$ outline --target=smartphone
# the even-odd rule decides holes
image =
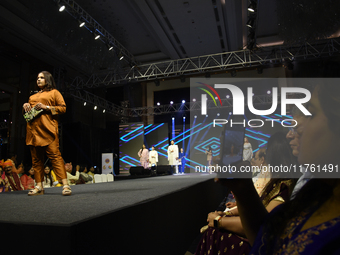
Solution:
[[[217,178],[232,178],[237,177],[237,173],[235,171],[235,163],[243,160],[243,151],[245,132],[245,126],[238,124],[231,126],[226,124],[222,133],[220,141],[221,141],[221,149],[222,147],[220,161],[219,163],[220,167],[217,172]]]

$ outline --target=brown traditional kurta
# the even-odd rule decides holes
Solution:
[[[47,106],[51,106],[49,110],[45,110],[33,120],[27,123],[26,145],[30,145],[30,147],[32,158],[32,165],[35,170],[35,179],[37,183],[44,181],[44,158],[45,154],[49,157],[58,180],[66,179],[66,172],[64,164],[59,148],[58,125],[58,115],[66,112],[66,105],[61,93],[57,90],[54,89],[49,91],[38,92],[30,97],[28,101],[32,108],[39,102]]]
[[[35,94],[30,97],[28,103],[33,107],[39,102],[46,105],[46,106],[50,106],[50,111],[44,111],[35,119],[27,123],[27,127],[26,144],[36,146],[46,146],[50,144],[55,140],[58,135],[58,115],[66,112],[66,105],[62,95],[58,90],[54,89],[50,91],[39,92]]]

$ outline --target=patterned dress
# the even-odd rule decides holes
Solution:
[[[225,254],[232,255],[246,255],[250,253],[251,247],[247,239],[238,235],[227,230],[209,227],[203,235],[195,253],[195,255],[221,255]],[[271,191],[267,193],[262,200],[262,203],[266,206],[272,201],[278,201],[283,202],[289,200],[290,194],[289,190],[289,186],[292,184],[291,180],[281,181],[278,185],[268,183],[268,185],[272,185]]]

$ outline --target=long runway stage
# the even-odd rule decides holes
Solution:
[[[213,179],[215,175],[193,173],[182,175],[173,175],[115,181],[109,183],[87,184],[72,186],[73,195],[65,197],[61,195],[62,187],[45,189],[45,195],[31,197],[27,196],[27,191],[19,191],[0,194],[0,239],[2,244],[7,243],[0,248],[2,254],[8,248],[8,252],[32,254],[36,254],[43,251],[54,254],[116,254],[128,255],[132,254],[183,255],[198,234],[201,227],[206,224],[207,212],[214,211],[226,194],[226,189],[219,184],[215,183]],[[14,241],[14,246],[10,245]]]

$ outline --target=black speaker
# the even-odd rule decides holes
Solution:
[[[171,169],[172,170],[170,165],[157,165],[157,170],[156,168],[157,174],[158,175],[163,175],[172,174],[172,173]]]
[[[144,173],[144,168],[141,166],[136,166],[134,167],[130,167],[130,175],[143,175]]]

